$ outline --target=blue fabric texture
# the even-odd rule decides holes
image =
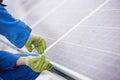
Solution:
[[[0,77],[4,79],[5,80],[35,80],[40,74],[41,73],[37,73],[33,71],[32,72],[32,68],[31,70],[28,66],[24,65],[16,68],[9,69],[7,70],[8,69],[4,70],[0,70]],[[30,54],[26,53],[22,53],[20,54],[15,54],[14,56],[18,57],[25,56],[39,56],[36,54]],[[9,60],[12,58],[8,59]],[[10,53],[9,52],[9,54],[10,54]]]
[[[0,80],[4,80],[1,78],[0,76]]]
[[[22,48],[26,42],[31,32],[31,28],[28,27],[30,26],[28,26],[23,22],[12,17],[4,7],[4,6],[0,4],[0,34],[1,34],[6,37],[9,41],[17,47],[20,48]]]
[[[31,29],[26,24],[19,20],[18,20],[11,16],[5,8],[5,5],[1,4],[0,5],[0,34],[4,36],[13,44],[17,47],[20,48],[22,48],[25,44],[31,32]],[[35,80],[35,78],[41,73],[37,73],[31,70],[28,66],[24,65],[23,66],[15,67],[16,61],[17,61],[19,57],[24,56],[28,56],[30,55],[35,56],[35,54],[13,54],[10,52],[0,50],[0,80]]]
[[[2,51],[1,49],[0,54],[0,71],[3,70],[9,70],[13,69],[15,65],[17,60],[18,60],[19,57],[9,52],[5,51]]]

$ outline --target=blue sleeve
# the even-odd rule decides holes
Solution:
[[[0,51],[0,70],[7,70],[14,69],[14,67],[16,63],[17,59],[18,61],[19,56],[13,54],[9,52],[4,51]]]
[[[0,34],[1,34],[6,37],[9,41],[17,47],[20,48],[22,48],[25,44],[31,32],[31,29],[28,27],[30,26],[28,26],[24,23],[23,22],[12,17],[3,6],[0,5]]]

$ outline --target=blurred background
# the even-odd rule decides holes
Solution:
[[[103,4],[106,0],[5,0],[4,4],[7,4],[7,10],[15,17],[23,21],[27,24],[32,28],[32,32],[41,36],[45,39],[47,43],[47,48],[51,45],[62,36],[71,29],[77,25],[79,27],[77,27],[50,49],[45,54],[50,60],[74,72],[78,74],[78,77],[81,77],[81,80],[85,80],[84,76],[88,78],[92,80],[120,80],[120,27],[120,0],[110,0],[93,14],[88,18],[85,21],[84,19],[99,6]],[[58,74],[52,73],[48,71],[41,73],[43,74],[39,76],[37,80],[69,80],[71,80],[64,77],[62,77]],[[20,52],[14,49],[2,42],[1,42],[0,49],[5,50],[16,53],[16,52]],[[3,39],[5,38],[1,36],[0,37],[1,40],[10,44],[7,40]],[[62,68],[59,68],[59,70],[66,74],[66,72],[62,71]],[[67,74],[70,74],[77,75],[71,72]],[[83,77],[79,76],[80,75],[82,75]],[[75,79],[70,79],[73,80],[77,80]],[[80,22],[84,20],[84,22]],[[24,48],[21,50],[25,50]],[[81,23],[80,25],[78,24]]]

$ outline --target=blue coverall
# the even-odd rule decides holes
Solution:
[[[5,8],[6,7],[2,4],[0,4],[0,34],[4,36],[13,44],[17,47],[20,48],[22,48],[25,44],[31,32],[31,29],[24,23],[23,22],[12,17]],[[34,56],[38,56],[35,54],[28,54],[26,53],[22,54],[24,53],[18,54],[13,54],[10,52],[5,51],[1,50],[0,51],[0,80],[35,80],[35,78],[41,73],[37,73],[31,70],[28,66],[24,65],[23,66],[15,67],[16,61],[17,61],[19,57],[23,56],[27,56],[31,55]]]

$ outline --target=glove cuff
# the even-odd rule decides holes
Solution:
[[[26,58],[25,65],[27,65],[28,67],[29,63],[29,59],[33,56],[29,56]]]

